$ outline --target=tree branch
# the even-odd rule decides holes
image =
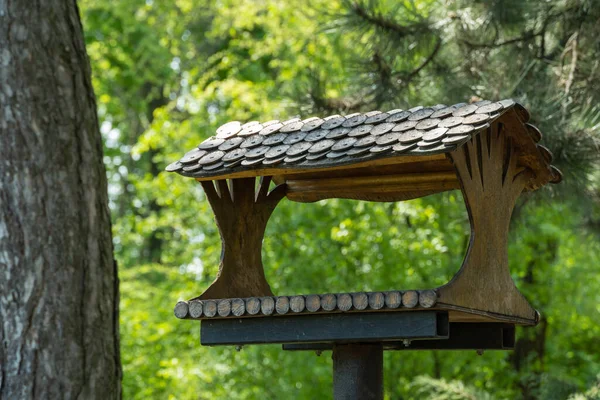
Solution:
[[[575,71],[577,66],[578,56],[577,48],[579,31],[576,31],[572,36],[570,40],[570,49],[572,54],[571,57],[570,71],[567,79],[565,85],[565,96],[568,98],[574,79]],[[568,48],[565,52],[569,50]]]
[[[364,21],[370,24],[387,31],[392,32],[400,37],[404,37],[428,30],[430,29],[427,24],[421,22],[408,26],[401,25],[393,20],[385,18],[384,16],[375,12],[371,12],[365,8],[363,4],[356,1],[349,4],[349,7],[354,14]]]
[[[472,48],[497,48],[534,39],[541,36],[544,36],[550,23],[563,16],[567,12],[577,8],[576,6],[572,6],[555,13],[549,14],[547,16],[542,23],[542,27],[537,31],[530,30],[525,32],[522,36],[498,42],[496,41],[497,36],[492,43],[475,43],[465,39],[460,39],[460,42]],[[545,46],[545,41],[542,41],[541,46]],[[553,7],[551,6],[547,11],[551,10]]]
[[[497,48],[512,44],[530,40],[535,38],[541,35],[544,32],[542,31],[538,32],[530,32],[523,35],[519,37],[506,40],[500,42],[484,43],[476,43],[469,41],[465,39],[460,39],[460,43],[461,42],[472,48]]]
[[[365,105],[370,104],[363,97],[355,99],[351,97],[329,98],[314,90],[312,90],[309,94],[311,100],[313,104],[313,112],[317,112],[320,111],[325,113],[346,112],[355,112]]]
[[[412,71],[403,79],[399,78],[404,86],[408,85],[420,72],[432,62],[438,53],[441,48],[442,42],[442,38],[438,37],[436,44],[433,50],[430,54],[417,68]]]

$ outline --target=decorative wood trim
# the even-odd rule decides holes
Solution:
[[[262,263],[261,251],[264,232],[269,218],[278,203],[285,195],[285,186],[279,185],[269,192],[271,177],[261,177],[258,189],[255,188],[255,178],[231,179],[228,184],[226,180],[216,181],[216,186],[211,182],[201,182],[207,197],[212,207],[222,240],[222,253],[217,277],[211,285],[198,299],[213,299],[269,296],[273,294],[266,280]],[[235,315],[243,305],[232,302],[231,312]]]
[[[439,289],[375,292],[346,293],[296,296],[287,296],[235,299],[199,300],[195,299],[188,302],[179,302],[176,306],[176,317],[183,319],[194,319],[198,320],[228,318],[277,317],[286,315],[327,314],[335,313],[380,312],[411,312],[421,310],[449,310],[450,320],[454,322],[489,322],[500,321],[508,323],[523,325],[535,325],[539,318],[538,314],[532,319],[502,314],[444,303],[440,301],[438,294]],[[241,308],[237,315],[230,313],[222,315],[219,309],[232,307],[233,300],[240,304],[254,304],[253,309],[260,301],[260,311],[256,312]],[[293,310],[291,306],[293,299],[303,297],[306,307],[298,312]],[[359,300],[364,296],[368,297],[368,303],[364,309],[357,309],[353,304],[353,297]],[[183,308],[182,303],[186,303],[190,309],[187,314],[180,312]],[[320,298],[320,308],[316,309],[314,304]],[[385,298],[385,304],[380,304],[381,298]],[[301,300],[295,299],[296,304],[300,304]]]
[[[179,301],[175,307],[175,315],[181,319],[196,319],[226,317],[235,317],[261,315],[271,315],[275,312],[280,315],[297,313],[338,312],[388,309],[407,308],[433,308],[437,301],[437,290],[418,290],[379,292],[362,292],[316,295],[317,294],[307,295],[264,297],[205,299],[196,298],[189,301]],[[210,302],[209,309],[215,308],[215,314],[208,315],[204,312]]]
[[[517,289],[510,275],[508,263],[508,236],[510,220],[516,200],[523,190],[534,177],[530,169],[523,167],[518,163],[521,159],[514,140],[515,133],[502,123],[496,123],[450,155],[461,181],[463,195],[467,208],[471,225],[471,238],[465,259],[459,271],[449,283],[439,288],[439,302],[467,309],[473,309],[532,321],[536,321],[536,311]]]
[[[189,306],[187,301],[181,301],[176,304],[176,305],[174,309],[174,315],[178,318],[182,319],[187,317],[189,312]]]
[[[190,301],[189,304],[189,316],[192,318],[198,318],[202,316],[204,312],[204,304],[200,301]]]
[[[525,117],[518,108],[511,108],[496,121],[492,125],[491,129],[498,130],[499,125],[510,137],[513,154],[519,159],[514,161],[520,166],[526,167],[530,172],[528,175],[528,179],[524,188],[528,190],[535,190],[552,181],[553,177],[550,162],[545,160],[543,155],[536,146],[535,140],[538,137],[532,137],[532,129],[524,124],[526,122]],[[486,132],[483,132],[476,136],[481,137]],[[496,143],[491,144],[496,146]]]

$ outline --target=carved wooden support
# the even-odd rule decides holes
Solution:
[[[517,289],[510,275],[508,260],[508,237],[510,220],[516,200],[532,177],[531,171],[518,165],[518,155],[510,133],[502,123],[496,123],[486,130],[449,155],[461,180],[461,187],[467,208],[471,226],[471,237],[465,259],[459,271],[450,282],[439,289],[439,302],[460,308],[522,318],[535,323],[537,318],[537,312]]]
[[[202,185],[213,210],[220,233],[222,242],[221,260],[217,277],[208,289],[198,299],[244,298],[256,296],[272,296],[273,294],[266,280],[263,267],[261,253],[264,234],[268,220],[279,201],[285,196],[285,185],[279,185],[269,192],[271,177],[262,177],[257,190],[255,178],[230,179],[228,184],[226,180],[216,181],[216,185],[211,181],[202,181]]]

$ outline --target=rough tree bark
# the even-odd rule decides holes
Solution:
[[[118,285],[116,265],[113,259],[105,172],[94,97],[77,5],[74,0],[0,1],[0,399],[119,399],[121,374],[118,333]]]

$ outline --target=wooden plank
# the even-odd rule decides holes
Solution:
[[[513,350],[515,345],[515,325],[499,323],[450,323],[449,328],[450,333],[448,339],[418,340],[412,340],[408,346],[403,342],[391,341],[384,343],[384,350],[406,351],[413,350]],[[323,343],[303,343],[283,344],[283,350],[294,351],[325,351],[333,349],[333,343]]]
[[[312,202],[329,198],[346,198],[373,201],[397,201],[420,197],[431,194],[461,188],[455,172],[451,171],[444,172],[401,174],[378,176],[353,176],[317,179],[310,179],[286,180],[287,188],[286,195],[289,200],[301,202]]]
[[[236,345],[255,344],[323,342],[382,341],[419,338],[424,339],[431,339],[444,337],[441,333],[447,333],[448,317],[447,313],[441,312],[422,312],[417,311],[408,313],[360,313],[338,314],[313,314],[290,316],[282,316],[267,318],[211,319],[201,321],[201,344],[210,346],[217,345]]]
[[[331,178],[351,176],[376,176],[417,173],[444,172],[453,171],[453,167],[451,162],[447,155],[441,154],[442,155],[429,156],[425,159],[422,157],[405,157],[401,158],[395,163],[381,165],[368,165],[354,164],[342,169],[332,169],[321,171],[305,170],[283,175],[277,174],[278,178],[284,176],[285,180],[281,182],[282,184],[286,180]],[[278,183],[274,177],[274,182]]]
[[[409,191],[403,190],[393,191],[382,193],[378,192],[354,191],[334,192],[328,191],[319,193],[307,192],[298,192],[292,193],[287,196],[288,200],[303,203],[311,203],[322,200],[333,198],[368,201],[373,202],[390,202],[410,200],[419,198],[454,189],[450,187],[445,189],[439,188],[436,190],[413,190]]]
[[[446,172],[401,174],[378,176],[370,176],[358,177],[352,176],[333,178],[287,180],[288,190],[288,194],[295,191],[310,190],[323,190],[327,188],[334,191],[347,190],[352,187],[360,189],[388,191],[387,187],[389,186],[410,191],[412,186],[417,185],[421,185],[421,190],[435,190],[441,185],[454,182],[458,185],[458,180],[455,172],[451,171]]]

